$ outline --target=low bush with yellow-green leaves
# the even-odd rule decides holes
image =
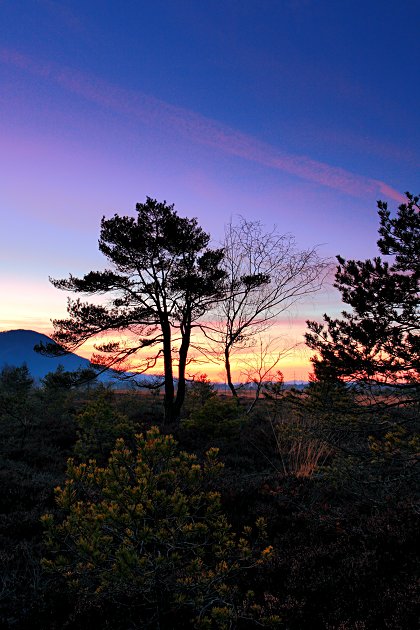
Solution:
[[[201,464],[195,456],[179,450],[172,436],[162,435],[156,427],[144,434],[136,436],[137,448],[132,451],[119,439],[107,465],[100,468],[94,460],[78,465],[69,460],[65,485],[56,489],[56,500],[62,515],[58,519],[48,514],[42,517],[47,530],[48,557],[43,560],[44,567],[55,574],[60,575],[85,606],[111,602],[114,606],[128,606],[135,614],[139,627],[177,627],[176,618],[199,628],[230,628],[236,625],[239,617],[259,617],[259,623],[274,627],[281,621],[276,617],[267,615],[264,606],[258,606],[252,596],[241,593],[238,585],[239,577],[247,571],[255,570],[271,559],[272,547],[263,547],[265,522],[258,518],[255,528],[247,527],[241,536],[236,536],[222,511],[219,494],[211,489],[211,482],[222,466],[217,460],[217,449],[210,449]]]

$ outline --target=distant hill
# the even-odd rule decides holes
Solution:
[[[90,364],[88,360],[72,353],[64,356],[51,358],[40,355],[34,351],[34,346],[42,342],[45,344],[54,342],[49,337],[36,331],[20,329],[0,332],[0,369],[6,365],[18,367],[25,363],[29,370],[31,375],[36,379],[42,378],[48,373],[57,369],[58,365],[62,365],[66,371],[74,371],[80,368],[87,368]]]

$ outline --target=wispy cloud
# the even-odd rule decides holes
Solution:
[[[99,78],[64,67],[59,66],[52,62],[42,63],[18,52],[7,49],[0,49],[0,62],[18,68],[52,82],[67,90],[101,106],[150,125],[170,128],[192,141],[240,158],[266,166],[336,190],[357,197],[381,195],[400,202],[404,201],[404,197],[385,182],[354,173],[342,168],[312,159],[304,155],[295,155],[282,151],[276,147],[219,122],[186,109],[178,107],[139,92],[125,89],[115,86]]]

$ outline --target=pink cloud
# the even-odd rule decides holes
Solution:
[[[216,121],[186,109],[177,107],[142,93],[119,88],[100,79],[68,68],[63,68],[54,63],[41,63],[12,50],[0,49],[0,62],[19,68],[32,74],[52,81],[65,89],[101,106],[131,117],[137,118],[148,125],[165,126],[180,133],[192,141],[241,158],[275,169],[356,197],[363,197],[381,194],[399,202],[404,201],[404,196],[384,182],[351,172],[336,166],[314,160],[309,157],[282,152],[278,148]]]
[[[379,190],[381,194],[390,198],[398,202],[399,203],[403,203],[407,201],[406,197],[396,191],[385,183],[380,181],[376,180]]]

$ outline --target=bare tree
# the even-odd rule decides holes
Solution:
[[[293,344],[266,337],[260,336],[254,350],[249,358],[243,361],[244,367],[242,371],[242,375],[246,382],[254,385],[254,396],[250,405],[247,410],[249,414],[255,406],[260,397],[262,391],[266,384],[275,380],[283,380],[283,376],[280,370],[276,369],[281,360],[288,356],[297,346],[297,344]]]
[[[235,225],[231,222],[226,226],[224,244],[224,258],[222,262],[227,277],[225,297],[219,302],[211,315],[212,319],[202,326],[203,333],[211,345],[214,355],[223,360],[228,385],[233,395],[238,399],[238,394],[232,378],[232,356],[236,350],[254,346],[257,337],[273,325],[280,314],[288,310],[302,298],[319,290],[322,286],[329,269],[329,262],[319,257],[316,247],[305,250],[299,250],[292,235],[279,233],[275,226],[272,231],[265,231],[260,221],[249,221],[240,216],[239,224]]]

